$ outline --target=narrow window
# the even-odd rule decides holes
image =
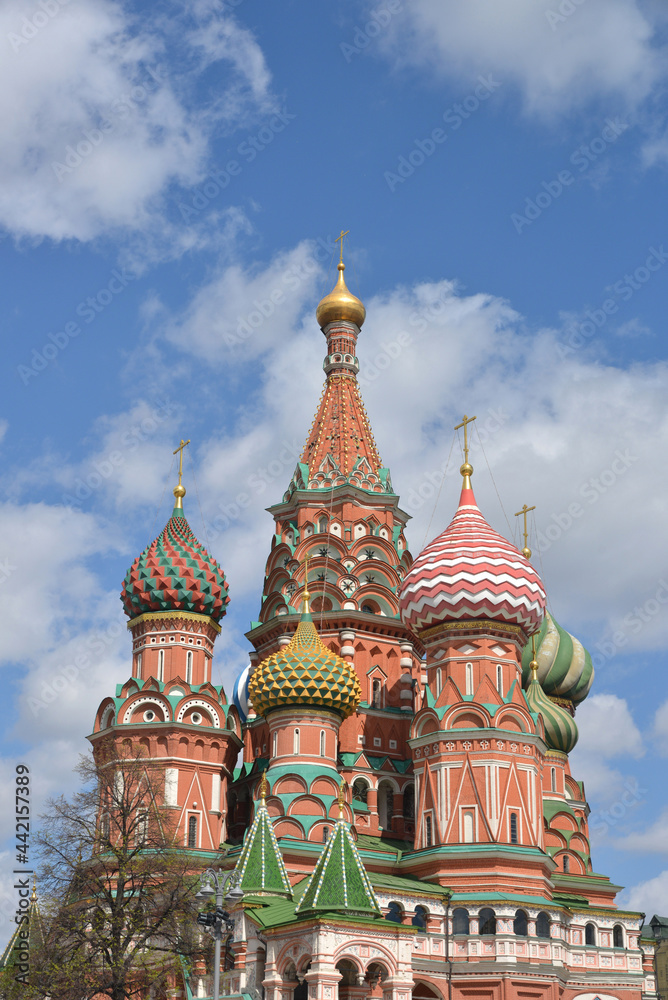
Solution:
[[[325,746],[325,731],[320,731],[320,757],[326,757]]]
[[[272,756],[275,758],[277,755],[277,732],[274,732],[272,739]]]
[[[326,533],[327,531],[327,521],[325,518],[321,518],[319,522],[319,532],[322,533]]]
[[[187,846],[190,848],[197,848],[197,817],[191,815],[188,820],[188,829]]]
[[[294,732],[293,749],[293,753],[297,756],[300,752],[300,730],[295,728]]]
[[[563,859],[563,871],[567,874],[570,870],[570,860],[568,856],[564,856]]]
[[[429,814],[425,818],[425,847],[432,847],[432,818]]]
[[[463,821],[463,839],[464,843],[474,843],[474,815],[473,811],[468,810],[464,812]]]
[[[551,770],[551,792],[557,792],[556,779],[556,768],[552,767]]]
[[[428,914],[424,906],[419,905],[415,907],[414,914],[411,923],[418,928],[418,933],[426,930]]]
[[[160,650],[158,656],[158,681],[162,682],[164,679],[164,650]]]
[[[440,695],[442,687],[442,673],[441,668],[437,668],[436,675],[436,684],[437,696]]]
[[[378,679],[374,679],[372,685],[372,700],[371,707],[376,708],[381,708],[381,681]]]
[[[387,921],[401,924],[403,921],[403,912],[401,904],[395,901],[393,901],[388,904],[388,913],[384,916]]]
[[[142,654],[141,652],[137,654],[136,661],[136,672],[135,676],[141,677],[142,658]]]
[[[469,913],[467,909],[458,907],[453,910],[453,934],[457,935],[460,934],[469,934],[469,929],[470,925],[469,918]]]
[[[498,693],[503,697],[503,669],[501,664],[497,664],[496,669],[496,673],[497,679],[496,684]]]
[[[494,910],[490,908],[482,908],[479,913],[479,933],[482,935],[495,935],[497,930],[496,925],[496,918]]]
[[[522,910],[517,910],[514,918],[513,929],[516,936],[527,936],[528,932],[528,920],[526,912]]]
[[[624,948],[623,929],[621,925],[615,925],[613,929],[613,946],[616,948]]]
[[[595,925],[592,923],[588,923],[585,928],[585,945],[595,946],[596,942],[596,934]]]
[[[186,655],[186,677],[185,679],[188,684],[192,684],[192,669],[193,655],[192,651],[188,651]]]
[[[362,779],[356,779],[353,785],[352,794],[353,798],[363,803],[367,804],[368,788],[366,782]]]
[[[148,814],[146,811],[142,811],[138,816],[136,831],[136,843],[139,845],[143,845],[146,841],[148,830]]]
[[[415,813],[415,789],[413,783],[407,785],[403,793],[403,815],[405,819],[414,819]]]
[[[329,827],[325,826],[326,827],[323,827],[322,835],[322,839],[323,843],[327,843],[329,836]]]
[[[517,814],[513,812],[510,815],[510,844],[518,844],[518,829]]]
[[[542,938],[550,938],[550,923],[551,923],[549,915],[542,910],[538,915],[536,922],[536,936]]]
[[[473,695],[473,663],[467,662],[465,668],[465,677],[466,695]]]

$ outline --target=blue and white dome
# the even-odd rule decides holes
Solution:
[[[249,682],[252,666],[250,663],[240,674],[235,681],[232,694],[232,699],[234,704],[239,712],[242,723],[246,721],[249,708]]]

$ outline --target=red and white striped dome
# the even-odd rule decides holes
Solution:
[[[405,578],[400,593],[400,610],[403,622],[414,631],[418,632],[448,621],[469,620],[489,620],[521,626],[527,636],[539,631],[545,612],[546,596],[542,582],[531,564],[516,547],[491,528],[479,510],[472,489],[465,486],[462,490],[459,507],[450,525],[419,554]]]

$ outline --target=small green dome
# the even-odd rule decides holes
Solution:
[[[538,664],[538,679],[543,689],[548,696],[568,699],[577,705],[587,697],[593,681],[594,671],[591,656],[578,640],[566,632],[547,611],[536,639],[536,657]],[[531,680],[530,664],[532,656],[531,645],[527,643],[522,658],[523,687],[527,689]]]
[[[536,676],[533,676],[525,693],[528,704],[533,712],[542,716],[545,729],[545,741],[550,749],[557,750],[567,754],[575,747],[579,735],[576,723],[567,708],[561,706],[549,698],[541,686]]]

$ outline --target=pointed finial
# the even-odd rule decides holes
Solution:
[[[173,492],[176,499],[175,502],[175,509],[183,510],[182,499],[186,494],[186,490],[182,483],[183,449],[190,444],[190,438],[185,442],[182,438],[180,444],[173,452],[174,456],[179,452],[179,464],[178,483]]]
[[[531,639],[532,645],[532,659],[530,663],[530,668],[532,672],[532,681],[537,679],[537,673],[539,665],[536,659],[536,654],[535,635],[532,635]]]
[[[303,606],[302,613],[307,614],[310,612],[309,603],[310,594],[308,588],[308,566],[309,558],[307,553],[304,558],[304,581]]]
[[[349,231],[345,231],[341,230],[340,236],[336,238],[335,242],[340,242],[340,256],[339,269],[342,269],[343,265],[343,245],[344,237],[349,234]]]
[[[468,424],[476,420],[476,416],[470,417],[464,415],[462,422],[454,427],[455,432],[463,427],[464,431],[464,456],[465,460],[460,468],[460,472],[464,478],[463,489],[471,489],[471,484],[470,477],[473,473],[473,469],[469,462],[468,426]]]
[[[33,886],[31,898],[31,903],[36,903],[37,899],[36,882],[36,877],[35,877],[33,882]]]
[[[345,779],[342,778],[341,784],[339,790],[338,796],[339,814],[339,819],[343,819],[344,813],[345,798],[345,794],[346,784]]]
[[[523,515],[524,520],[523,525],[524,545],[522,552],[526,559],[530,559],[532,552],[527,543],[528,538],[527,521],[527,514],[531,511],[535,510],[537,506],[528,507],[525,502],[522,509],[515,514],[516,517]]]
[[[262,804],[264,805],[268,789],[268,782],[266,776],[266,771],[267,770],[263,771],[259,787],[259,791]]]

